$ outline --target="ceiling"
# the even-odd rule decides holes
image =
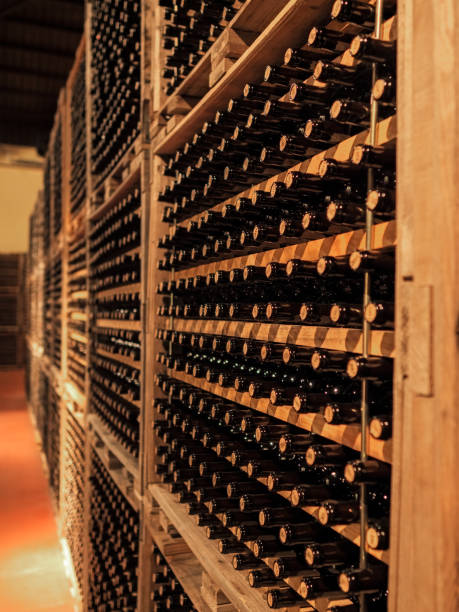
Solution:
[[[36,147],[42,154],[46,149],[50,130],[52,125],[60,88],[64,85],[73,62],[75,52],[82,35],[84,19],[84,0],[0,0],[0,143],[31,146]]]

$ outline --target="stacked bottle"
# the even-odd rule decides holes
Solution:
[[[190,599],[165,558],[159,549],[153,546],[152,553],[152,586],[151,590],[152,612],[162,612],[166,610],[182,610],[185,612],[197,612]]]
[[[140,2],[125,0],[98,0],[92,4],[91,32],[91,63],[92,73],[91,90],[92,102],[91,125],[91,168],[95,183],[99,182],[113,169],[137,138],[140,128],[140,28],[141,13]]]
[[[84,556],[84,509],[85,445],[85,432],[78,419],[71,410],[67,409],[65,413],[65,426],[63,450],[64,454],[63,463],[63,494],[62,505],[63,527],[64,536],[67,540],[80,591],[83,594]]]
[[[88,610],[110,610],[124,612],[130,612],[136,609],[137,597],[137,578],[139,535],[139,516],[126,500],[97,455],[93,454],[91,468],[89,543],[89,581]]]
[[[390,507],[390,465],[386,462],[385,441],[391,437],[394,305],[395,251],[389,234],[395,217],[396,155],[393,137],[375,129],[378,120],[388,127],[395,112],[395,41],[381,39],[379,18],[388,19],[396,13],[396,2],[385,2],[381,17],[372,4],[358,0],[337,0],[332,3],[329,23],[311,29],[302,47],[285,50],[284,64],[266,66],[263,83],[246,83],[242,95],[229,101],[166,161],[164,186],[157,199],[164,204],[162,219],[170,228],[157,242],[163,252],[157,268],[170,276],[157,285],[157,339],[162,345],[156,357],[159,368],[155,426],[157,475],[224,552],[233,552],[235,569],[248,568],[250,585],[266,589],[269,608],[295,607],[318,597],[329,597],[329,610],[376,611],[387,609],[387,559]],[[348,523],[360,532],[360,541],[346,539]],[[331,603],[340,596],[345,606]]]

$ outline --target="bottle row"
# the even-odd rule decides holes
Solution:
[[[62,126],[61,121],[59,121],[55,133],[55,137],[50,151],[53,175],[52,186],[52,196],[53,200],[52,211],[52,226],[53,236],[57,237],[62,227],[62,165],[63,167],[62,159],[63,155],[62,140]]]
[[[134,457],[139,457],[139,412],[138,408],[128,401],[120,396],[102,383],[97,375],[91,378],[91,406],[93,411],[101,418],[105,425],[118,442]]]
[[[166,610],[172,610],[179,609],[185,612],[197,612],[185,591],[161,552],[153,544],[152,551],[152,596],[153,612],[163,612]]]
[[[293,259],[284,264],[272,262],[263,267],[250,265],[243,268],[234,268],[230,271],[220,270],[206,276],[200,275],[157,284],[157,292],[162,298],[163,303],[157,306],[156,315],[161,316],[175,316],[180,318],[261,321],[291,324],[337,326],[360,326],[364,319],[376,327],[389,329],[393,327],[394,315],[394,262],[393,249],[373,251],[357,251],[350,255],[336,258],[325,256],[314,262]],[[372,300],[363,307],[364,273],[370,271],[375,273],[372,289]]]
[[[102,291],[110,289],[140,282],[140,255],[136,253],[132,254],[112,255],[112,259],[107,259],[91,268],[91,286],[94,291]],[[130,243],[129,234],[126,238],[126,243],[133,247],[139,245],[139,237],[137,233],[134,240]]]
[[[219,550],[223,553],[234,552],[233,566],[238,569],[261,569],[249,575],[249,582],[253,587],[272,586],[285,587],[281,580],[294,576],[303,576],[301,598],[289,591],[289,597],[278,599],[279,592],[268,596],[268,605],[273,608],[297,605],[305,598],[331,595],[340,590],[353,595],[365,591],[376,591],[382,598],[386,588],[387,567],[374,561],[363,574],[357,569],[359,548],[328,528],[334,525],[359,521],[359,507],[357,482],[374,482],[368,489],[368,504],[371,520],[366,539],[377,547],[387,547],[388,528],[387,515],[389,504],[387,481],[388,467],[373,461],[348,460],[351,453],[339,445],[319,444],[314,436],[294,433],[283,438],[294,441],[296,450],[282,459],[272,449],[261,451],[244,442],[239,431],[232,437],[212,420],[190,415],[174,400],[170,404],[158,402],[156,408],[166,418],[164,423],[158,422],[155,428],[159,438],[157,472],[181,503],[187,503],[189,511],[211,539],[219,539]],[[305,454],[311,458],[319,457],[318,466],[301,467],[300,459]],[[302,507],[319,504],[319,522],[312,518]],[[223,420],[235,423],[229,405]],[[265,425],[271,436],[279,434],[274,425]],[[269,573],[263,562],[268,559],[271,567]],[[325,575],[329,580],[320,581]]]
[[[218,334],[214,335],[178,332],[158,329],[155,337],[161,340],[166,352],[159,352],[156,357],[157,362],[177,372],[183,372],[196,378],[204,378],[207,382],[216,383],[223,387],[234,387],[236,391],[249,391],[251,383],[261,379],[293,389],[298,383],[297,393],[293,397],[300,396],[301,392],[311,389],[312,381],[321,382],[331,381],[335,383],[343,377],[342,382],[364,378],[382,382],[392,379],[393,361],[385,357],[363,357],[347,352],[309,348],[308,347],[260,341]],[[271,404],[280,405],[288,394],[274,391],[270,394],[267,387],[261,397],[271,397]],[[251,392],[257,397],[256,384]]]
[[[158,247],[169,250],[161,265],[169,268],[173,266],[178,269],[202,262],[253,252],[263,248],[285,245],[335,234],[364,226],[367,211],[372,212],[376,223],[390,220],[395,215],[395,191],[385,185],[370,189],[364,196],[364,188],[358,198],[352,196],[347,186],[338,197],[329,194],[324,197],[303,199],[292,194],[286,198],[275,195],[282,192],[289,179],[289,175],[284,183],[275,182],[269,192],[257,189],[250,198],[240,197],[232,204],[225,204],[219,209],[207,211],[200,217],[195,216],[185,225],[174,225],[158,240]],[[164,221],[172,208],[166,206],[164,213]]]
[[[139,215],[140,201],[140,190],[136,188],[112,207],[98,220],[93,225],[91,229],[90,240],[90,251],[92,259],[96,262],[104,261],[108,257],[112,257],[127,249],[131,249],[139,244],[140,240],[140,219]]]
[[[321,414],[326,422],[331,425],[340,425],[360,422],[361,416],[360,387],[358,382],[362,377],[373,382],[373,390],[376,396],[369,399],[370,431],[374,438],[387,439],[391,434],[391,421],[392,399],[391,380],[393,363],[390,359],[371,357],[352,357],[347,360],[345,373],[341,370],[315,371],[312,367],[302,366],[295,367],[243,358],[227,358],[217,355],[206,355],[199,352],[194,353],[190,352],[181,358],[161,357],[161,361],[168,367],[172,374],[182,372],[193,377],[198,387],[200,381],[215,384],[227,389],[233,388],[237,393],[247,393],[251,399],[267,399],[272,406],[291,406],[298,413]],[[342,367],[344,359],[333,367]],[[158,375],[158,381],[163,381],[163,375]]]
[[[138,292],[130,293],[122,293],[122,292],[114,296],[108,297],[97,297],[95,301],[95,314],[96,318],[101,319],[135,321],[140,321],[140,297]]]
[[[67,410],[65,416],[64,449],[63,474],[63,491],[62,512],[66,518],[63,522],[63,531],[69,547],[80,591],[83,592],[84,570],[84,547],[83,543],[84,523],[84,464],[85,439],[83,430],[70,410]]]
[[[138,514],[133,510],[113,481],[99,458],[93,453],[92,460],[90,500],[89,549],[89,583],[88,606],[89,610],[135,610],[137,601],[137,579],[139,524]]]
[[[112,354],[130,358],[134,361],[140,361],[141,354],[140,333],[136,331],[111,328],[97,328],[95,333],[94,344],[96,350],[101,349]]]
[[[332,122],[324,119],[306,124],[308,130],[314,130],[322,137],[322,144],[302,134],[288,135],[282,126],[273,138],[279,143],[277,151],[269,141],[270,133],[265,123],[271,123],[269,115],[265,113],[257,134],[251,135],[251,128],[236,128],[231,139],[222,139],[218,147],[202,152],[195,165],[187,167],[172,186],[167,186],[158,196],[158,200],[170,204],[165,220],[181,219],[194,215],[242,192],[276,174],[282,173],[316,153],[327,149],[347,137],[346,131],[340,130],[335,118]],[[289,172],[284,180],[276,182],[271,191],[266,192],[261,189],[257,191],[257,201],[251,203],[271,208],[281,205],[288,209],[303,208],[309,203],[313,211],[318,208],[326,212],[328,200],[335,199],[367,207],[367,199],[371,203],[366,184],[367,170],[374,169],[376,190],[383,189],[393,191],[395,186],[395,150],[389,147],[358,145],[353,150],[350,162],[340,162],[329,156],[322,160],[317,174],[294,171]],[[275,103],[268,101],[263,107],[280,118],[295,115],[293,104],[281,102]],[[349,103],[346,107],[349,114],[359,111],[359,105],[366,108],[369,119],[370,104]],[[381,216],[390,216],[390,206],[388,211],[380,207]],[[368,125],[360,125],[358,131],[363,131]],[[251,115],[251,124],[255,123],[256,115]],[[304,126],[304,112],[301,110],[301,121]],[[393,108],[386,116],[395,114]],[[346,108],[342,100],[340,108]],[[255,155],[246,152],[255,150]],[[337,107],[336,100],[332,108]]]
[[[234,2],[225,2],[216,7],[212,2],[191,2],[194,13],[190,20],[180,15],[184,2],[164,2],[166,24],[163,30],[163,49],[170,50],[162,75],[166,82],[166,93],[170,96],[215,41],[234,14]],[[301,70],[307,68],[313,60],[325,58],[329,61],[341,54],[352,41],[354,35],[360,32],[365,42],[361,44],[351,44],[351,52],[354,48],[354,57],[385,63],[394,63],[394,57],[389,46],[381,51],[374,39],[366,37],[374,30],[375,6],[364,2],[356,3],[335,2],[330,11],[329,18],[330,22],[323,28],[314,28],[310,31],[306,44],[299,49],[290,49],[288,53],[295,53],[293,60],[286,54],[285,67],[296,67],[299,57]],[[387,19],[394,14],[395,2],[390,2],[384,9],[383,19]],[[347,23],[347,28],[341,27],[343,22]]]
[[[71,93],[70,112],[71,145],[70,188],[71,212],[73,215],[80,207],[83,203],[86,196],[86,171],[87,167],[86,156],[87,152],[86,147],[86,69],[86,61],[84,56],[78,68]]]

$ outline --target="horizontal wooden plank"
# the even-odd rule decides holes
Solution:
[[[229,29],[238,30],[245,32],[261,32],[284,7],[290,0],[246,0],[240,9],[226,27],[215,42],[202,57],[193,69],[173,92],[172,96],[168,97],[160,111],[161,115],[168,111],[169,102],[177,96],[201,96],[209,90],[209,76],[211,69],[211,57],[215,50],[221,43]]]
[[[324,158],[332,158],[338,161],[349,161],[356,145],[362,144],[370,142],[370,137],[369,130],[365,130],[355,135],[340,142],[334,146],[292,166],[292,167],[244,190],[234,195],[209,209],[215,212],[220,212],[225,204],[235,204],[240,197],[244,197],[251,198],[253,193],[258,190],[269,192],[273,183],[278,182],[283,182],[289,172],[293,171],[318,175],[320,164]],[[378,146],[391,145],[395,143],[397,132],[397,120],[396,115],[393,115],[377,123],[375,145]],[[180,222],[179,225],[185,226],[191,221],[197,221],[202,216],[202,212]]]
[[[157,517],[155,514],[151,514],[147,523],[148,530],[155,544],[160,551],[177,579],[192,602],[195,608],[201,612],[212,612],[201,595],[202,567],[192,552],[187,552],[176,554],[172,554],[168,553],[170,545],[174,543],[174,539],[167,534],[158,530],[156,522]]]
[[[140,475],[139,471],[138,460],[131,456],[115,438],[108,432],[100,418],[95,414],[88,414],[88,422],[93,433],[96,433],[103,446],[113,454],[124,469],[114,468],[108,464],[106,452],[102,452],[100,443],[93,439],[93,447],[101,459],[120,489],[134,508],[139,511],[140,503]]]
[[[357,451],[361,451],[361,429],[359,424],[339,425],[329,425],[320,414],[310,413],[297,413],[292,406],[273,406],[268,398],[256,399],[251,398],[248,392],[241,393],[232,388],[224,388],[215,383],[209,383],[203,379],[198,379],[190,375],[170,369],[166,369],[167,374],[171,377],[204,390],[218,396],[269,415],[281,421],[287,422],[302,429],[313,432],[324,437],[349,447]],[[386,462],[391,462],[392,454],[392,440],[382,441],[374,438],[367,434],[367,449],[368,455]]]
[[[208,540],[202,529],[198,527],[187,513],[184,507],[175,501],[174,497],[160,485],[151,485],[147,488],[152,498],[160,507],[194,553],[200,564],[216,585],[220,587],[239,612],[266,611],[268,607],[259,589],[252,589],[247,582],[242,572],[235,571],[228,557],[219,553],[216,547],[215,541]]]
[[[76,291],[69,293],[68,297],[69,301],[78,300],[83,300],[88,299],[88,291],[86,290],[82,290],[80,291]]]
[[[205,264],[180,270],[175,272],[175,278],[180,279],[200,275],[204,276],[220,270],[227,271],[237,268],[242,268],[248,265],[265,266],[272,262],[286,263],[291,259],[299,259],[305,261],[316,261],[323,256],[330,256],[337,257],[351,253],[355,250],[364,248],[366,243],[366,232],[362,229],[318,239],[259,252],[237,257],[219,260]],[[374,249],[396,245],[396,221],[390,221],[374,225],[372,229],[372,244]]]
[[[123,285],[118,285],[117,287],[105,290],[98,291],[96,292],[97,296],[101,298],[104,297],[108,297],[120,294],[121,293],[125,294],[130,293],[139,293],[141,289],[141,283],[133,283],[129,284]]]
[[[112,328],[121,329],[134,330],[141,331],[141,321],[137,320],[128,320],[106,319],[96,319],[96,326],[106,328]]]
[[[69,314],[69,320],[72,321],[80,321],[84,322],[88,320],[88,314],[84,312],[78,311],[71,311],[67,314]]]
[[[309,347],[313,347],[357,353],[362,353],[362,330],[354,329],[334,327],[323,327],[281,324],[274,324],[238,321],[203,320],[187,319],[174,319],[174,330],[184,332],[231,336],[262,341]],[[370,335],[369,347],[370,355],[394,357],[394,331],[371,330]]]

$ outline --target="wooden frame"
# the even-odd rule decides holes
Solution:
[[[63,185],[64,220],[61,235],[54,237],[51,223],[51,244],[45,260],[63,257],[63,367],[60,373],[43,357],[43,322],[36,307],[27,341],[33,375],[43,367],[62,394],[63,409],[78,410],[88,432],[85,451],[86,473],[84,510],[86,539],[89,519],[89,456],[94,451],[111,463],[111,474],[140,513],[141,527],[138,611],[145,612],[150,606],[151,548],[155,542],[179,572],[192,567],[188,586],[193,603],[203,612],[211,609],[198,584],[201,570],[211,574],[214,584],[237,606],[246,597],[253,611],[267,608],[242,581],[235,595],[230,574],[215,575],[205,559],[205,542],[196,535],[182,508],[157,484],[154,472],[153,401],[159,394],[153,385],[153,372],[158,368],[154,356],[161,346],[154,336],[155,329],[167,327],[168,321],[155,315],[159,300],[154,287],[168,275],[154,268],[159,255],[157,240],[166,231],[157,197],[168,180],[163,177],[163,157],[184,144],[190,135],[230,97],[238,95],[246,81],[259,78],[266,63],[279,61],[285,47],[301,43],[310,25],[322,23],[332,1],[284,0],[280,3],[251,0],[169,99],[164,99],[158,67],[163,53],[159,41],[163,12],[157,0],[142,0],[142,135],[105,180],[93,190],[91,171],[90,23],[92,4],[86,2],[86,32],[69,79],[69,86],[82,56],[86,55],[87,113],[87,200],[77,218],[70,218],[68,189],[70,138],[68,107],[65,115]],[[459,8],[450,0],[440,3],[431,0],[400,0],[397,18],[385,22],[381,35],[388,40],[398,38],[398,114],[379,123],[378,144],[394,143],[398,132],[397,222],[379,223],[373,229],[374,248],[397,245],[397,331],[372,331],[370,353],[395,358],[394,439],[386,443],[369,439],[368,454],[392,464],[391,548],[379,557],[390,564],[389,612],[429,611],[453,612],[459,605],[457,590],[459,559],[456,477],[458,463],[457,414],[457,329],[458,243],[455,201],[457,182],[459,80],[456,75]],[[94,414],[89,416],[90,379],[87,373],[84,394],[68,380],[67,346],[68,254],[71,243],[79,236],[86,237],[86,271],[91,265],[88,240],[90,223],[126,194],[135,182],[140,182],[142,203],[142,269],[140,321],[94,320],[96,326],[137,329],[142,337],[141,363],[119,358],[119,362],[140,368],[142,377],[140,458],[136,468]],[[247,323],[189,320],[174,320],[175,329],[285,342],[360,352],[363,338],[355,330]],[[366,244],[364,230],[274,248],[196,266],[176,272],[175,279],[252,264],[263,265],[271,261],[285,262],[292,257],[315,261],[322,254],[342,255]],[[288,406],[274,408],[266,400],[257,400],[202,381],[201,388],[308,429],[360,450],[359,427],[326,426],[320,419],[294,415]],[[354,145],[369,140],[365,131],[325,153],[343,161],[348,159]],[[43,297],[43,265],[34,265],[28,279],[40,301]],[[171,539],[158,525],[168,521],[183,537],[172,542],[182,552],[170,554]],[[246,49],[234,38],[245,18],[253,35]],[[297,171],[315,171],[324,153],[294,166]],[[356,543],[359,537],[354,524],[344,535]],[[224,67],[227,71],[210,87],[208,79]],[[266,188],[284,177],[283,173],[256,186]],[[261,6],[270,17],[257,29]],[[91,343],[88,331],[86,369],[90,362]],[[316,610],[326,610],[326,601],[313,601]],[[90,294],[85,314],[90,322],[92,309]],[[86,585],[89,568],[86,546],[84,567]],[[350,65],[350,57],[345,54],[336,61]],[[170,372],[175,377],[190,383],[185,374]],[[202,95],[200,101],[187,101],[186,96]],[[131,473],[135,486],[131,489],[126,473]],[[83,609],[87,609],[87,593],[83,592]],[[57,112],[63,113],[64,93]],[[37,402],[37,384],[31,393]],[[44,215],[38,205],[35,214]]]
[[[458,359],[457,336],[458,275],[457,160],[459,139],[457,102],[459,98],[459,83],[456,66],[458,54],[459,8],[453,1],[444,2],[404,0],[399,7],[398,93],[399,140],[398,145],[398,216],[396,374],[392,520],[391,525],[390,612],[400,612],[411,609],[453,611],[459,608],[458,490],[456,485],[459,461],[458,448]]]

